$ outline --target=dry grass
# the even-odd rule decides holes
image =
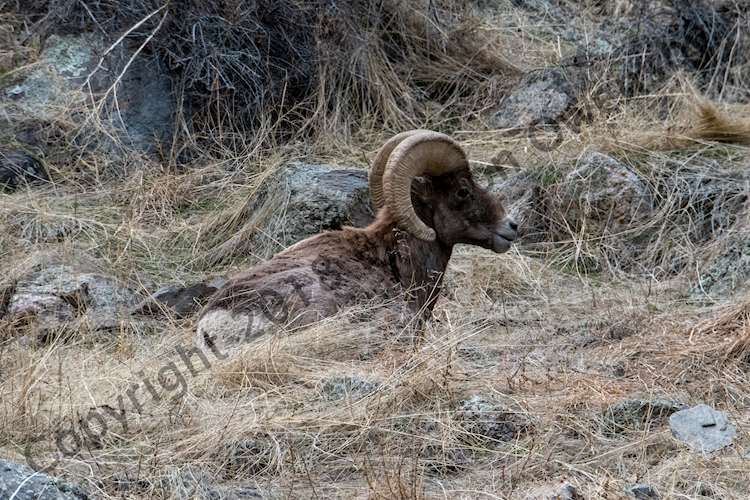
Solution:
[[[248,485],[294,497],[424,498],[487,495],[521,498],[545,477],[571,480],[588,496],[618,495],[627,482],[648,481],[667,497],[693,496],[706,487],[724,498],[742,498],[750,492],[743,473],[748,436],[747,358],[739,346],[746,345],[747,304],[705,312],[680,304],[679,289],[663,284],[567,277],[522,255],[502,256],[498,266],[489,266],[485,252],[465,250],[456,257],[450,281],[465,293],[449,292],[436,309],[437,322],[424,332],[389,332],[377,323],[352,323],[342,316],[282,337],[262,338],[234,358],[222,362],[209,354],[210,369],[194,356],[197,373],[193,377],[174,350],[191,345],[193,326],[161,324],[104,338],[81,336],[67,342],[35,347],[7,341],[3,346],[2,429],[4,455],[21,459],[23,447],[30,445],[39,463],[55,458],[55,432],[72,426],[78,431],[92,410],[106,415],[107,434],[94,430],[81,453],[64,459],[54,470],[84,484],[101,497],[180,498],[201,493],[207,484]],[[643,395],[665,395],[687,403],[706,402],[726,410],[741,432],[731,448],[711,457],[699,458],[672,439],[660,419],[646,431],[635,428],[612,437],[598,423],[608,404]],[[476,429],[468,431],[459,404],[474,395],[493,401],[525,429],[509,441],[496,441]],[[185,384],[158,386],[157,372],[171,362],[178,366]],[[133,383],[140,384],[138,409],[123,392]],[[143,386],[149,379],[159,396],[154,398]],[[115,416],[102,408],[119,409],[121,404],[125,414]],[[711,315],[695,326],[690,317]]]
[[[564,126],[558,148],[541,152],[528,137],[503,134],[485,125],[484,114],[521,68],[566,59],[568,47],[549,38],[543,22],[526,18],[509,4],[480,21],[451,2],[385,2],[380,13],[366,9],[373,2],[353,2],[346,17],[334,11],[329,33],[316,33],[331,56],[315,61],[316,82],[274,117],[255,112],[244,124],[222,121],[224,111],[239,105],[225,88],[213,94],[203,81],[189,96],[205,105],[180,147],[200,153],[192,157],[175,148],[158,158],[125,152],[115,142],[96,149],[102,136],[116,137],[105,121],[73,98],[71,108],[41,126],[52,183],[0,195],[0,313],[16,279],[44,253],[54,252],[67,261],[92,260],[144,295],[166,282],[193,282],[215,273],[236,271],[253,257],[206,267],[206,254],[231,240],[250,216],[247,201],[287,160],[311,158],[360,165],[392,130],[425,125],[454,133],[478,164],[495,165],[507,149],[539,184],[542,201],[566,186],[562,180],[585,150],[601,149],[632,169],[654,195],[655,213],[619,232],[534,205],[543,241],[498,256],[474,248],[457,248],[433,322],[421,331],[389,329],[370,309],[349,311],[306,329],[258,340],[232,359],[192,356],[194,374],[176,350],[192,348],[195,321],[125,319],[121,328],[107,333],[84,331],[40,345],[29,341],[17,325],[0,322],[0,455],[22,461],[27,449],[40,466],[58,461],[53,471],[88,488],[96,498],[208,498],[244,486],[274,498],[525,498],[542,486],[571,480],[586,498],[622,498],[627,484],[651,483],[664,498],[749,498],[747,450],[750,446],[750,308],[744,298],[709,307],[684,300],[696,266],[737,217],[738,205],[747,194],[747,134],[740,106],[724,108],[697,95],[678,77],[653,94],[592,104],[614,76],[606,71],[579,100],[579,108],[592,114],[576,126]],[[698,456],[672,438],[663,418],[649,410],[638,424],[613,434],[604,422],[607,408],[625,399],[668,397],[687,404],[706,403],[726,411],[739,433],[731,447],[709,456]],[[465,406],[475,395],[491,406],[485,421],[473,421]],[[83,441],[76,453],[60,458],[58,447],[75,445],[70,429]],[[238,24],[230,42],[243,42],[248,26]],[[534,141],[553,140],[557,131],[541,130]],[[79,14],[84,2],[57,2]],[[394,36],[403,31],[409,36],[393,51]],[[286,1],[284,9],[305,4]],[[276,94],[265,105],[278,105]]]

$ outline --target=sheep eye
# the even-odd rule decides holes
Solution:
[[[467,188],[463,187],[460,187],[457,191],[456,193],[459,199],[465,199],[469,196],[470,192]]]

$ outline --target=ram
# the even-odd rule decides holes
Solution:
[[[369,176],[369,185],[374,205],[378,210],[375,220],[365,228],[348,227],[315,235],[293,245],[267,261],[233,278],[215,293],[203,310],[197,326],[197,342],[201,347],[231,349],[281,325],[299,327],[333,315],[340,310],[364,302],[386,302],[401,314],[406,311],[423,319],[429,317],[439,293],[444,274],[455,244],[471,244],[501,253],[508,250],[517,233],[517,225],[505,213],[501,203],[474,183],[465,153],[453,139],[444,134],[426,130],[414,130],[396,135],[384,144],[376,154]]]

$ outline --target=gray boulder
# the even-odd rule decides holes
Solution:
[[[371,206],[366,171],[320,164],[291,163],[265,182],[258,193],[249,200],[237,219],[242,220],[242,226],[232,231],[233,236],[210,251],[206,258],[213,264],[232,257],[251,255],[258,258],[265,259],[294,243],[325,230],[339,229],[345,225],[364,227],[373,220],[373,211]]]
[[[560,487],[556,493],[552,498],[552,500],[583,500],[583,497],[575,486],[568,482],[564,482]]]
[[[18,500],[86,500],[90,498],[82,489],[41,472],[37,472],[24,465],[0,458],[0,498]]]
[[[29,329],[35,332],[40,340],[46,339],[48,335],[68,330],[74,331],[83,328],[90,330],[101,330],[117,328],[129,308],[134,304],[135,294],[116,279],[101,272],[92,265],[86,265],[79,263],[68,263],[58,258],[42,256],[17,277],[12,287],[6,287],[6,291],[10,289],[5,315],[10,324]]]
[[[579,489],[568,481],[564,480],[557,484],[544,485],[533,489],[527,492],[525,496],[519,497],[525,500],[584,500],[585,497],[580,493]]]
[[[563,118],[565,114],[576,102],[575,91],[562,72],[556,68],[528,74],[508,96],[504,98],[500,105],[491,118],[491,124],[495,127],[501,129],[525,129],[538,125],[552,124]]]
[[[712,452],[727,446],[732,442],[736,434],[736,428],[728,420],[724,413],[715,410],[704,404],[674,413],[670,418],[669,423],[673,436],[687,445],[693,450],[701,452]]]
[[[117,96],[119,113],[112,113],[112,124],[121,132],[120,138],[125,144],[142,151],[151,152],[158,143],[168,143],[172,140],[174,117],[176,110],[176,102],[173,92],[171,81],[166,72],[154,59],[148,61],[137,59],[126,72],[118,88]],[[127,53],[121,53],[118,67],[123,65]],[[108,80],[113,81],[116,75],[109,73]]]
[[[107,93],[113,84],[117,83],[116,92],[109,92],[106,109],[114,109],[116,96],[116,112],[108,113],[109,124],[120,132],[118,140],[139,150],[150,151],[155,147],[154,141],[166,141],[171,138],[172,126],[175,104],[170,80],[165,71],[154,64],[137,57],[117,82],[131,55],[122,44],[106,54],[110,41],[97,33],[80,33],[72,35],[52,35],[46,39],[38,63],[28,72],[23,80],[7,88],[1,93],[26,120],[30,117],[42,121],[52,120],[61,112],[72,106],[86,105],[90,92],[95,98]]]
[[[552,213],[550,218],[558,223],[561,236],[568,238],[570,228],[579,229],[584,223],[591,234],[618,233],[630,228],[633,223],[645,220],[653,211],[653,201],[649,188],[628,166],[609,156],[595,151],[589,151],[580,157],[573,169],[560,181],[554,187],[551,203]]]
[[[97,66],[97,53],[103,52],[105,41],[99,36],[92,33],[82,33],[84,34],[59,36],[54,34],[48,38],[35,66],[22,81],[4,90],[5,97],[26,114],[42,120],[51,120],[62,110],[77,101],[81,102],[84,97],[83,92],[74,92],[84,83],[89,73]]]
[[[27,183],[39,181],[47,180],[47,173],[39,162],[34,158],[23,151],[15,150],[8,150],[0,148],[0,190],[4,188],[13,189]]]
[[[691,288],[691,297],[698,300],[713,300],[733,294],[747,289],[750,276],[750,222],[739,222],[724,234],[718,242],[715,249],[706,260],[699,272],[698,282]]]
[[[626,491],[629,495],[633,497],[637,500],[658,500],[661,498],[657,491],[650,485],[638,483],[628,487]]]
[[[730,62],[739,67],[747,60],[747,39],[731,28],[738,23],[744,26],[743,11],[719,7],[716,2],[698,0],[690,3],[688,9],[684,3],[671,1],[625,2],[602,2],[592,9],[581,8],[579,3],[548,0],[512,0],[512,4],[540,39],[558,40],[562,58],[561,64],[569,74],[575,72],[595,82],[594,88],[609,81],[618,86],[620,92],[629,95],[654,91],[676,70],[680,69],[692,73],[702,69],[708,76],[720,68],[725,68],[728,62],[723,46],[735,43],[737,58]],[[496,18],[509,20],[507,28],[515,28],[518,24],[517,16],[502,16],[508,9],[508,3],[480,0],[479,4],[497,12]],[[733,95],[731,77],[728,81],[717,84],[725,99]]]
[[[455,418],[463,433],[464,441],[471,442],[486,443],[506,441],[512,441],[528,430],[530,424],[504,406],[497,402],[482,397],[477,394],[460,402],[455,413]]]

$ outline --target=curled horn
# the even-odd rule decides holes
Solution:
[[[418,238],[432,242],[436,236],[435,231],[424,223],[417,215],[411,202],[411,183],[414,178],[423,174],[438,176],[469,168],[465,153],[458,143],[447,135],[432,131],[418,130],[403,138],[391,151],[386,165],[383,183],[385,202],[393,212],[400,226]]]
[[[417,133],[428,132],[424,130],[412,130],[397,134],[388,140],[378,151],[373,161],[368,177],[368,182],[373,204],[376,210],[384,206],[386,202],[386,198],[383,192],[383,178],[389,158],[392,152],[401,142]]]

